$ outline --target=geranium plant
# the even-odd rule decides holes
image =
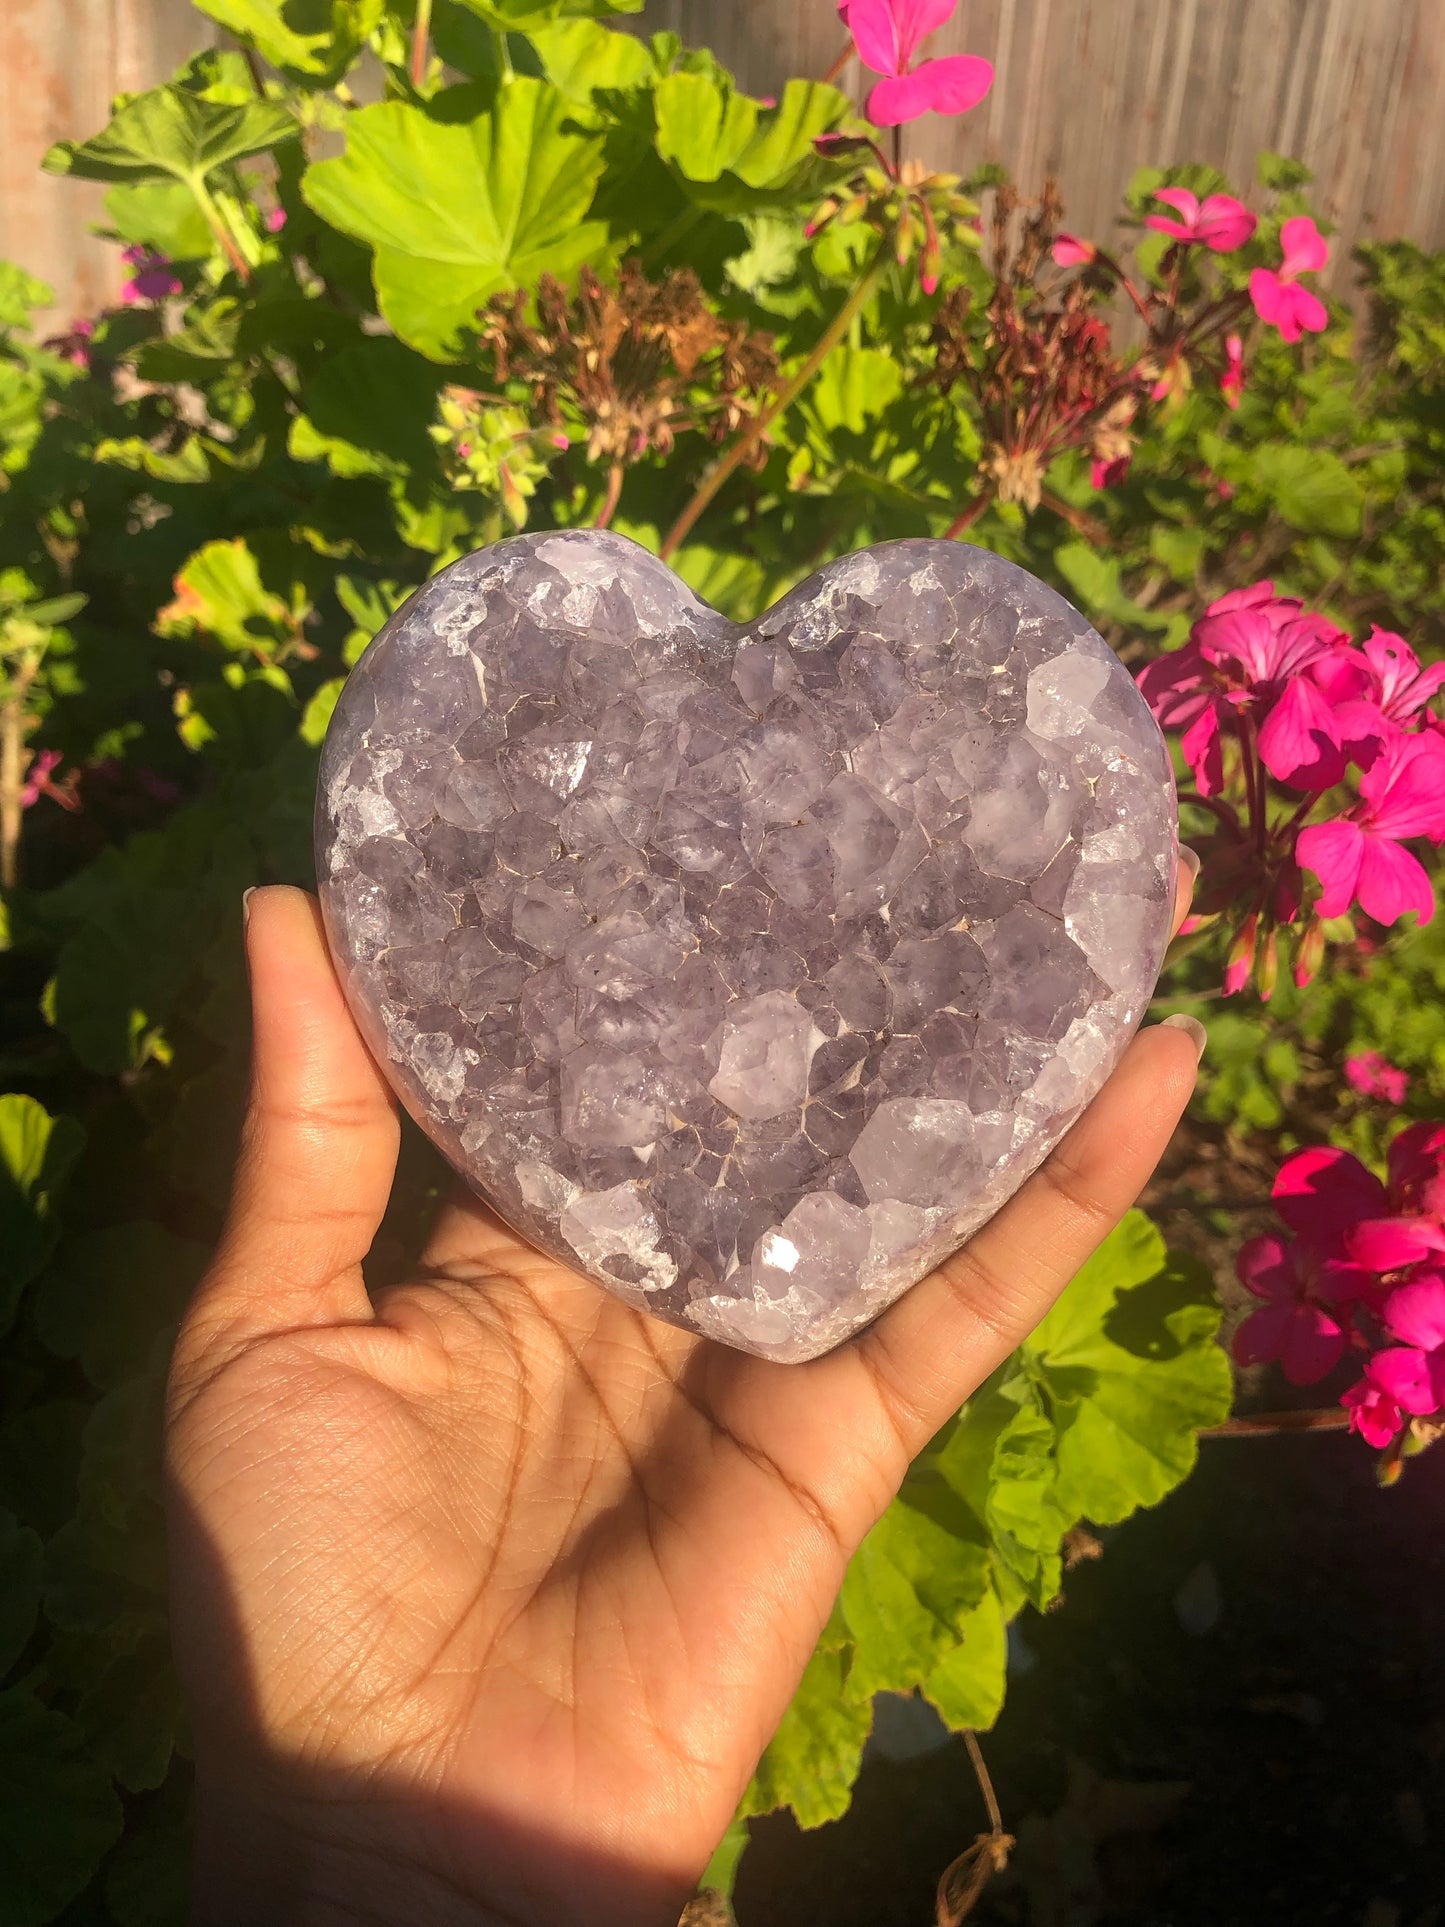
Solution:
[[[302,14],[286,0],[202,0],[244,51],[203,54],[47,164],[106,186],[105,222],[126,262],[119,300],[39,341],[29,319],[50,297],[19,268],[0,268],[0,789],[8,1094],[0,1100],[7,1409],[0,1435],[0,1773],[26,1793],[5,1920],[181,1921],[189,1774],[167,1650],[156,1440],[169,1326],[220,1225],[246,1056],[237,920],[241,889],[263,878],[307,882],[316,751],[347,668],[413,587],[457,556],[516,529],[608,524],[657,550],[727,614],[753,614],[831,555],[894,536],[964,532],[1060,586],[1126,654],[1179,751],[1187,834],[1204,859],[1196,926],[1172,956],[1160,996],[1209,1018],[1212,1062],[1189,1130],[1280,1174],[1287,1238],[1245,1246],[1243,1285],[1264,1307],[1237,1339],[1241,1357],[1346,1374],[1338,1414],[1396,1464],[1433,1434],[1442,1356],[1433,1123],[1445,1096],[1431,852],[1444,831],[1436,659],[1445,604],[1440,262],[1390,243],[1364,260],[1375,311],[1368,341],[1315,290],[1327,253],[1293,164],[1268,155],[1248,188],[1196,167],[1140,175],[1109,246],[1070,233],[1054,186],[960,179],[892,152],[890,128],[971,109],[990,85],[988,54],[930,55],[948,0],[847,0],[838,34],[873,76],[860,111],[826,79],[792,78],[772,101],[748,96],[710,54],[610,25],[627,0],[353,0]],[[744,1804],[819,1823],[847,1807],[879,1690],[921,1691],[955,1728],[987,1727],[1002,1704],[1008,1622],[1061,1596],[1066,1535],[1157,1502],[1191,1469],[1198,1431],[1224,1423],[1231,1393],[1216,1292],[1244,1236],[1185,1260],[1136,1213],[1023,1348],[936,1439],[850,1571],[832,1623]],[[447,1176],[414,1140],[371,1269],[383,1281],[433,1211]],[[1324,1224],[1287,1160],[1307,1142],[1325,1192],[1361,1206]]]

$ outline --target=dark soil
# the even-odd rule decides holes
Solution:
[[[982,1927],[1329,1927],[1445,1927],[1445,1442],[1410,1464],[1394,1489],[1377,1488],[1372,1454],[1343,1434],[1206,1440],[1197,1473],[1164,1504],[1106,1535],[1102,1556],[1069,1574],[1064,1604],[1046,1616],[1025,1615],[1005,1714],[982,1743],[1008,1830],[1020,1836],[1011,1872],[991,1886],[970,1920]],[[845,1820],[808,1834],[778,1815],[756,1824],[734,1900],[740,1927],[930,1927],[938,1875],[986,1826],[982,1801],[961,1740],[905,1764],[870,1757]]]

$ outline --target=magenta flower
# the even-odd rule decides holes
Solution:
[[[1372,1447],[1379,1449],[1390,1444],[1404,1424],[1404,1415],[1397,1404],[1366,1377],[1358,1381],[1343,1394],[1340,1401],[1349,1413],[1350,1429]]]
[[[1409,1076],[1404,1070],[1393,1065],[1378,1052],[1369,1049],[1345,1059],[1344,1070],[1346,1082],[1361,1095],[1382,1100],[1396,1106],[1404,1103],[1409,1087]]]
[[[1423,924],[1433,917],[1434,899],[1430,878],[1416,857],[1402,846],[1407,839],[1422,835],[1437,843],[1445,836],[1445,738],[1429,732],[1415,735],[1396,733],[1387,739],[1360,778],[1361,801],[1344,816],[1302,829],[1295,848],[1299,863],[1318,877],[1323,887],[1318,907],[1323,918],[1341,915],[1354,900],[1374,920],[1387,924],[1413,909]]]
[[[1174,207],[1182,219],[1174,220],[1156,215],[1147,217],[1145,226],[1189,245],[1199,244],[1219,252],[1233,251],[1250,239],[1257,227],[1257,217],[1234,197],[1226,194],[1212,194],[1202,202],[1185,188],[1164,188],[1155,190],[1153,198]]]
[[[134,245],[123,250],[122,259],[137,271],[119,292],[122,304],[133,305],[142,301],[157,301],[181,292],[183,284],[173,272],[169,258],[158,252],[142,245]]]
[[[1182,730],[1181,746],[1202,796],[1216,795],[1223,786],[1223,734],[1235,716],[1251,716],[1259,728],[1259,755],[1272,775],[1300,789],[1324,789],[1339,781],[1347,764],[1332,708],[1314,680],[1313,669],[1345,645],[1342,634],[1320,618],[1305,613],[1296,598],[1275,598],[1271,582],[1228,594],[1212,604],[1183,647],[1146,666],[1137,680],[1160,725]]]
[[[1121,485],[1127,477],[1131,462],[1131,456],[1127,454],[1110,460],[1095,457],[1091,460],[1090,471],[1091,486],[1098,490]]]
[[[1279,1170],[1272,1193],[1277,1212],[1286,1225],[1313,1248],[1350,1261],[1375,1274],[1400,1270],[1445,1251],[1445,1125],[1427,1121],[1408,1127],[1394,1139],[1387,1154],[1387,1181],[1382,1181],[1352,1154],[1330,1147],[1313,1147],[1289,1157]]]
[[[264,224],[267,231],[273,234],[280,232],[286,226],[287,218],[285,210],[279,206],[275,206],[267,212],[264,218]]]
[[[32,807],[39,799],[42,794],[57,796],[57,787],[51,779],[62,760],[61,752],[43,749],[35,754],[29,766],[25,781],[20,791],[19,801],[22,809]],[[58,800],[66,801],[69,807],[68,799],[57,797]]]
[[[1367,1381],[1407,1414],[1428,1415],[1445,1408],[1445,1278],[1438,1273],[1420,1277],[1395,1289],[1385,1301],[1382,1316],[1387,1332],[1402,1343],[1376,1353],[1366,1366]]]
[[[1060,231],[1053,245],[1052,257],[1056,265],[1063,267],[1089,265],[1097,259],[1098,250],[1094,244],[1066,231]]]
[[[988,94],[995,72],[990,61],[969,55],[949,56],[911,64],[920,42],[953,14],[957,0],[838,0],[838,10],[864,64],[884,77],[871,90],[864,105],[865,115],[877,126],[893,126],[912,120],[929,111],[956,115],[973,107]]]
[[[1278,328],[1285,342],[1296,342],[1305,330],[1320,332],[1327,326],[1328,312],[1318,296],[1298,283],[1300,274],[1324,269],[1328,260],[1328,245],[1310,217],[1297,216],[1285,221],[1280,232],[1284,258],[1278,270],[1256,268],[1250,276],[1249,293],[1256,311],[1263,321]]]
[[[1369,1282],[1366,1272],[1348,1261],[1327,1257],[1302,1239],[1287,1243],[1271,1233],[1248,1241],[1236,1259],[1237,1276],[1250,1292],[1267,1302],[1243,1322],[1233,1338],[1234,1357],[1242,1366],[1279,1360],[1291,1384],[1308,1384],[1322,1378],[1338,1364],[1346,1346],[1348,1317],[1335,1309],[1363,1295]]]
[[[1219,385],[1228,406],[1233,410],[1239,407],[1245,381],[1242,338],[1236,334],[1230,334],[1226,339],[1226,366],[1220,377]]]
[[[1394,730],[1408,730],[1426,720],[1421,713],[1445,684],[1445,661],[1423,669],[1417,656],[1402,637],[1375,626],[1362,646],[1361,675],[1353,688],[1338,692],[1343,699],[1336,704],[1337,724],[1354,760],[1366,767]]]

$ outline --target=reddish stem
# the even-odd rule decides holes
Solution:
[[[950,524],[944,533],[944,540],[957,539],[977,520],[992,499],[991,494],[985,493],[975,498]]]

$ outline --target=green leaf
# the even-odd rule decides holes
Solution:
[[[138,1830],[131,1828],[106,1865],[105,1903],[117,1927],[185,1927],[190,1914],[191,1828],[181,1825],[161,1825]]]
[[[1023,1349],[1026,1362],[1041,1374],[1058,1427],[1059,1504],[1074,1515],[1109,1524],[1159,1500],[1193,1469],[1198,1429],[1223,1420],[1231,1404],[1232,1376],[1227,1358],[1215,1341],[1220,1314],[1207,1270],[1195,1261],[1169,1257],[1157,1228],[1141,1213],[1134,1210],[1094,1254]]]
[[[1117,555],[1103,553],[1083,541],[1074,540],[1061,544],[1054,552],[1054,565],[1083,609],[1095,621],[1113,620],[1129,627],[1156,631],[1167,627],[1169,618],[1139,605],[1126,592],[1122,583],[1122,563]]]
[[[169,1769],[184,1718],[184,1706],[167,1639],[153,1635],[133,1650],[115,1654],[80,1698],[75,1709],[76,1724],[85,1737],[91,1754],[128,1792],[148,1792],[161,1785]]]
[[[44,1279],[35,1301],[35,1325],[42,1342],[60,1358],[78,1358],[91,1382],[102,1389],[117,1385],[144,1367],[155,1332],[178,1315],[206,1260],[205,1248],[178,1237],[152,1221],[140,1220],[69,1240]]]
[[[27,1691],[16,1689],[0,1694],[0,1927],[43,1927],[85,1887],[121,1831],[122,1811],[105,1772],[81,1752],[79,1731],[65,1716],[45,1708]]]
[[[10,1512],[0,1510],[0,1679],[11,1669],[29,1641],[39,1613],[43,1567],[43,1545],[37,1533],[22,1525]]]
[[[91,1407],[78,1398],[51,1399],[14,1415],[0,1432],[0,1503],[46,1538],[50,1538],[75,1511],[83,1429]]]
[[[563,16],[591,18],[642,11],[643,0],[461,0],[465,5],[498,30],[531,32],[533,28]]]
[[[758,121],[757,103],[703,75],[677,72],[660,79],[654,94],[658,152],[691,181],[712,182],[741,159],[753,136]]]
[[[1314,179],[1313,172],[1301,162],[1270,150],[1262,150],[1257,158],[1256,177],[1261,186],[1274,191],[1287,191],[1307,185]]]
[[[651,84],[656,72],[646,46],[633,34],[611,30],[592,20],[573,19],[529,30],[529,38],[548,81],[571,99],[585,101],[600,90],[624,92]]]
[[[291,81],[304,86],[332,86],[349,69],[385,13],[385,0],[195,0],[198,8],[252,47]]]
[[[105,195],[104,208],[111,225],[124,241],[150,246],[174,261],[204,260],[211,253],[215,240],[188,186],[174,178],[165,177],[117,183]]]
[[[426,428],[435,413],[440,378],[436,367],[392,337],[382,337],[359,342],[325,361],[306,389],[306,413],[294,419],[290,439],[291,453],[299,459],[324,459],[337,475],[380,474],[404,478],[410,473],[432,469],[436,456]]]
[[[12,262],[0,260],[0,329],[28,329],[33,310],[49,307],[54,301],[53,289]]]
[[[821,1645],[810,1661],[795,1696],[764,1753],[739,1809],[741,1818],[790,1804],[801,1827],[817,1827],[847,1811],[872,1719],[871,1701],[853,1702],[844,1696],[844,1659],[840,1653]]]
[[[43,1266],[57,1236],[54,1208],[68,1172],[85,1140],[79,1124],[66,1117],[53,1118],[37,1100],[25,1094],[0,1095],[0,1247],[6,1255],[0,1277],[0,1332],[9,1328],[23,1289]]]
[[[1265,443],[1253,451],[1253,482],[1272,500],[1283,520],[1307,533],[1344,537],[1359,534],[1364,494],[1354,474],[1332,450],[1289,443]]]
[[[287,603],[263,586],[258,561],[243,538],[208,542],[190,558],[175,578],[176,599],[157,613],[156,626],[161,635],[191,635],[198,630],[215,637],[226,649],[263,655],[273,652],[289,636]]]
[[[839,1596],[839,1612],[855,1644],[846,1678],[848,1697],[869,1699],[879,1690],[910,1690],[956,1647],[964,1619],[980,1602],[988,1588],[989,1555],[980,1526],[959,1499],[938,1476],[916,1472],[853,1556]]]
[[[747,185],[758,190],[777,190],[792,181],[800,168],[817,160],[813,144],[816,136],[837,126],[851,110],[848,98],[838,90],[822,82],[794,78],[787,81],[776,107],[761,114],[753,137],[731,170]]]
[[[436,359],[444,359],[474,324],[477,311],[496,291],[536,285],[544,271],[566,282],[585,263],[606,259],[605,230],[585,218],[602,169],[602,136],[575,128],[566,96],[541,81],[519,76],[501,88],[491,109],[461,123],[443,122],[404,102],[388,102],[363,109],[348,118],[346,155],[312,165],[303,179],[304,198],[321,217],[375,249],[374,272],[379,305],[400,336]]]
[[[47,171],[103,181],[130,181],[175,178],[194,188],[218,167],[273,148],[300,135],[300,125],[288,108],[255,99],[244,105],[212,101],[185,87],[173,84],[143,92],[121,107],[106,127],[85,142],[57,142],[42,162]]]
[[[303,712],[300,731],[303,740],[310,745],[319,746],[324,739],[346,678],[338,677],[325,682],[309,700]]]
[[[922,1683],[923,1692],[947,1725],[956,1730],[989,1728],[1002,1710],[1006,1685],[1007,1641],[1006,1617],[996,1592],[990,1589],[960,1625],[958,1642]]]

